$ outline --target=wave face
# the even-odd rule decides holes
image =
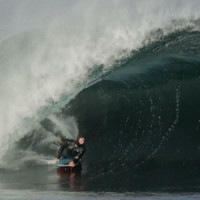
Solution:
[[[103,77],[101,81],[84,90],[75,97],[66,107],[62,113],[73,115],[78,121],[79,129],[83,135],[87,137],[88,150],[86,158],[88,165],[94,167],[88,167],[88,175],[92,172],[97,175],[101,174],[98,180],[105,175],[119,183],[122,188],[121,182],[122,178],[126,188],[134,188],[133,180],[138,181],[135,177],[139,170],[143,171],[151,169],[161,169],[159,168],[171,169],[170,174],[176,174],[181,169],[188,167],[193,171],[198,166],[200,155],[199,135],[200,123],[199,117],[200,115],[199,94],[200,80],[199,76],[200,72],[200,33],[195,31],[193,32],[181,31],[169,35],[161,40],[143,48],[132,56],[116,69]],[[112,185],[109,180],[107,186]]]
[[[199,141],[199,136],[200,122],[199,118],[200,110],[199,102],[200,98],[199,94],[200,80],[199,76],[200,72],[200,32],[183,30],[173,33],[133,53],[129,58],[122,61],[111,71],[101,76],[101,80],[84,89],[80,92],[58,112],[40,122],[42,128],[33,130],[18,142],[18,150],[28,150],[33,153],[28,155],[31,159],[23,161],[29,165],[30,160],[34,160],[34,153],[41,154],[48,156],[54,156],[58,146],[55,141],[55,135],[59,132],[63,133],[67,136],[73,138],[80,134],[86,137],[87,145],[87,152],[84,158],[84,164],[87,187],[88,190],[124,191],[131,191],[143,188],[143,190],[153,184],[155,188],[167,183],[174,187],[173,177],[177,175],[176,179],[184,183],[184,179],[194,182],[187,187],[193,187],[195,182],[199,177],[192,177],[190,171],[194,172],[198,166],[200,154]],[[154,183],[148,183],[143,185],[142,181],[147,176],[152,180],[152,176],[161,178]],[[108,177],[107,184],[102,184],[102,180],[105,176]],[[147,175],[149,170],[151,171],[151,175]],[[163,184],[163,178],[166,179]],[[184,173],[187,171],[188,176]],[[163,176],[167,174],[168,177]]]
[[[199,85],[200,59],[199,54],[200,32],[193,32],[181,31],[170,35],[142,49],[127,60],[118,68],[114,71],[107,74],[97,83],[79,93],[66,107],[63,112],[75,116],[78,121],[79,130],[87,136],[89,143],[95,143],[94,147],[95,151],[91,150],[92,155],[87,155],[91,160],[96,158],[95,154],[100,155],[100,162],[105,159],[106,162],[113,160],[118,163],[138,160],[156,157],[161,162],[184,162],[190,160],[199,160],[199,148],[198,135],[200,123],[199,118]]]
[[[75,138],[80,134],[86,136],[88,149],[85,158],[85,174],[90,176],[100,188],[103,187],[101,180],[106,174],[109,178],[107,189],[109,190],[109,183],[116,181],[117,186],[112,185],[115,189],[121,187],[121,179],[126,180],[123,187],[128,190],[131,182],[134,177],[134,170],[147,170],[152,167],[176,166],[181,167],[190,165],[195,166],[199,161],[199,130],[200,126],[199,111],[199,86],[200,62],[199,1],[191,1],[189,5],[186,1],[159,1],[154,0],[146,2],[118,1],[108,3],[106,11],[103,3],[92,2],[88,1],[84,4],[80,2],[70,6],[68,14],[56,17],[54,21],[43,29],[20,32],[1,39],[0,48],[1,71],[0,80],[1,103],[0,108],[0,136],[4,139],[0,141],[0,168],[7,168],[7,163],[16,160],[9,166],[19,168],[24,166],[45,164],[47,158],[54,158],[59,147],[56,141],[56,135],[60,133],[71,138]],[[74,19],[73,23],[70,19]]]

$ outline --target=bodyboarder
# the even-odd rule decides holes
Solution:
[[[68,138],[64,138],[58,137],[59,141],[63,143],[62,144],[59,150],[57,155],[56,162],[59,162],[60,160],[61,159],[70,158],[73,160],[69,163],[69,167],[75,167],[76,163],[80,162],[81,159],[86,150],[85,143],[85,138],[83,137],[79,137],[77,141],[76,140],[66,139]]]

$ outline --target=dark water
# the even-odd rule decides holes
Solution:
[[[77,118],[80,131],[87,137],[88,151],[85,159],[88,165],[88,176],[92,174],[96,177],[92,182],[101,190],[122,191],[133,191],[137,190],[142,191],[156,190],[183,191],[199,191],[200,143],[200,108],[199,104],[200,100],[200,78],[200,36],[199,32],[185,32],[187,31],[173,34],[141,50],[126,61],[117,69],[106,76],[98,83],[84,90],[62,111],[65,113],[69,113]],[[102,184],[106,175],[106,183]]]
[[[163,37],[158,41],[142,48],[126,60],[120,61],[114,69],[103,76],[99,82],[83,90],[63,108],[61,113],[55,114],[63,119],[73,115],[77,121],[80,134],[86,137],[87,151],[83,160],[83,170],[79,173],[61,175],[57,174],[55,166],[42,166],[30,163],[17,171],[1,170],[1,188],[8,189],[27,189],[32,188],[40,190],[47,190],[111,192],[168,192],[172,193],[193,192],[199,192],[200,186],[200,92],[200,33],[196,31],[189,31],[185,30]],[[19,142],[17,149],[26,150],[32,142],[32,151],[42,154],[52,156],[56,155],[55,149],[39,144],[40,139],[47,136],[42,131],[34,130]],[[44,130],[54,133],[54,124],[49,118],[40,122]]]

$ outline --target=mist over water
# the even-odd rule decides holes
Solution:
[[[21,1],[16,4],[9,0],[0,2],[0,23],[1,27],[0,38],[0,134],[0,167],[5,168],[21,168],[23,164],[35,161],[37,165],[43,165],[46,159],[53,159],[58,148],[56,142],[56,133],[61,133],[67,137],[75,139],[78,134],[84,134],[87,138],[89,150],[86,156],[85,174],[93,176],[94,181],[100,188],[104,189],[101,183],[101,174],[107,174],[110,179],[109,183],[113,182],[113,170],[117,170],[117,176],[127,178],[121,169],[126,169],[127,174],[132,170],[152,160],[160,164],[172,163],[176,160],[182,160],[183,155],[187,155],[186,164],[191,156],[198,148],[198,143],[194,142],[197,138],[192,129],[184,126],[189,116],[183,105],[188,105],[188,95],[196,100],[192,103],[197,106],[198,97],[186,87],[188,83],[193,89],[198,88],[199,78],[199,31],[200,1],[160,1],[156,0],[144,1],[58,1],[43,1],[39,3],[35,1]],[[188,136],[184,129],[191,133],[191,141],[195,143],[188,154],[184,150]],[[131,190],[131,178],[138,181],[138,177],[131,176],[123,187]],[[195,130],[199,128],[198,119],[198,113],[193,117]],[[171,136],[176,141],[181,137],[179,147],[170,142]],[[169,150],[171,146],[175,153],[175,158],[171,159]],[[191,161],[198,162],[198,150]],[[116,191],[118,186],[112,185],[107,188]],[[92,168],[86,165],[97,162]],[[92,190],[92,184],[88,184],[87,189]],[[96,159],[96,154],[101,155],[101,159]],[[134,157],[128,157],[129,153],[134,153]],[[128,167],[122,166],[122,159]],[[196,109],[190,109],[192,113]],[[111,156],[105,156],[112,152]],[[116,184],[121,181],[117,179]],[[98,147],[97,152],[94,147]],[[103,143],[106,147],[102,148]]]

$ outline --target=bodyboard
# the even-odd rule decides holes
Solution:
[[[59,167],[70,167],[69,164],[72,160],[73,161],[74,160],[70,158],[66,158],[64,159],[60,159],[60,161],[56,163],[56,166]],[[79,160],[76,164],[75,162],[75,166],[79,165],[80,163],[80,162]]]

